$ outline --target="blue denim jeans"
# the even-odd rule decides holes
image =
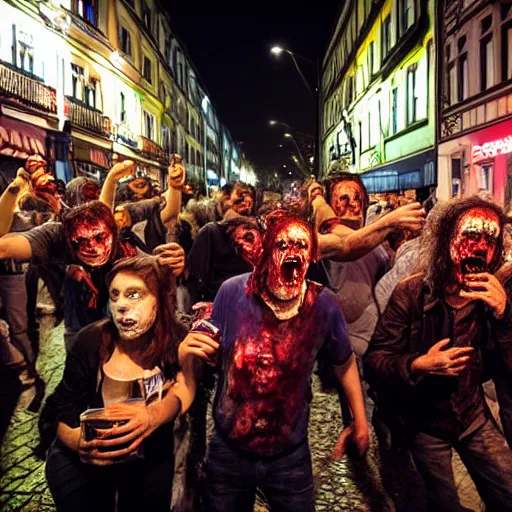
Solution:
[[[134,511],[169,512],[170,506],[174,469],[172,459],[158,464],[152,464],[145,460],[138,462],[127,462],[109,466],[96,466],[82,463],[79,459],[78,454],[72,451],[56,439],[48,453],[45,470],[48,486],[55,502],[57,512],[129,512]]]
[[[207,510],[214,512],[253,512],[257,487],[264,495],[273,512],[311,512],[315,511],[314,500],[314,489],[310,451],[307,441],[301,444],[291,452],[281,456],[270,458],[264,458],[233,449],[215,432],[209,446],[206,463],[207,483]]]

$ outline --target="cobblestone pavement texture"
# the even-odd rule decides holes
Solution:
[[[341,428],[341,421],[337,394],[322,393],[315,377],[314,386],[314,397],[311,410],[310,440],[317,494],[316,507],[319,512],[358,511],[424,511],[424,491],[408,460],[379,450],[373,427],[371,450],[364,461],[353,460],[345,456],[340,462],[331,461],[330,454]],[[30,390],[19,396],[10,422],[4,436],[0,454],[0,511],[55,511],[52,499],[45,482],[44,463],[34,455],[33,450],[38,443],[37,414],[25,411],[33,396]],[[47,316],[41,319],[41,335],[40,352],[37,367],[47,384],[46,393],[51,393],[61,378],[65,354],[63,339],[63,326],[53,328],[53,317]],[[464,505],[476,511],[481,509],[480,502],[470,478],[458,459],[454,458],[455,473]],[[265,512],[266,508],[260,500],[254,509],[258,512]],[[0,390],[8,395],[12,389]]]

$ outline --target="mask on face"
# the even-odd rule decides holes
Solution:
[[[99,267],[104,265],[109,261],[112,254],[114,241],[114,236],[103,220],[98,220],[94,222],[86,221],[81,222],[78,218],[74,223],[70,231],[71,235],[71,244],[77,258],[86,265],[92,267]]]
[[[306,274],[310,263],[312,254],[312,242],[311,235],[307,228],[300,223],[292,221],[277,233],[273,241],[271,257],[268,267],[268,274],[267,287],[269,291],[273,296],[282,301],[288,301],[298,297],[301,293],[303,289]]]
[[[363,224],[364,207],[363,203],[364,199],[364,194],[359,184],[353,181],[345,180],[332,185],[330,205],[334,211],[338,218],[342,220],[344,224],[354,229],[359,229]]]
[[[114,277],[110,285],[110,299],[109,306],[113,321],[122,340],[134,340],[139,338],[148,332],[152,327],[156,319],[157,311],[157,298],[147,287],[144,281],[136,275],[130,273],[120,272]]]
[[[455,277],[458,282],[462,283],[466,274],[486,272],[490,270],[490,266],[494,260],[498,249],[498,243],[501,232],[500,225],[500,220],[497,214],[489,209],[478,207],[469,210],[460,216],[450,243],[450,255],[454,268]]]
[[[148,179],[144,178],[136,178],[128,182],[128,186],[133,195],[133,200],[140,200],[145,198],[149,195],[150,185]]]
[[[233,242],[238,252],[247,262],[253,266],[257,264],[261,255],[262,251],[261,235],[258,229],[242,225],[235,229],[232,235]]]

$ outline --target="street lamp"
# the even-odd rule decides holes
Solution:
[[[277,57],[283,52],[288,53],[292,59],[298,73],[309,92],[314,96],[316,109],[315,118],[315,164],[318,174],[320,174],[320,110],[321,106],[320,89],[320,63],[318,59],[314,61],[303,56],[297,54],[279,46],[275,45],[270,50],[271,54]],[[309,64],[314,65],[316,69],[316,83],[314,87],[312,87],[304,75],[298,63],[296,58],[298,58]]]

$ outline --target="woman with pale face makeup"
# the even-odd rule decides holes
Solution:
[[[57,435],[47,457],[46,476],[58,511],[123,510],[169,511],[174,465],[173,434],[173,420],[188,409],[194,398],[195,389],[178,369],[176,348],[186,332],[175,318],[175,284],[170,267],[161,265],[155,257],[138,257],[119,261],[106,278],[110,296],[109,307],[111,318],[91,325],[81,331],[67,358],[63,379],[51,399],[55,409]]]

